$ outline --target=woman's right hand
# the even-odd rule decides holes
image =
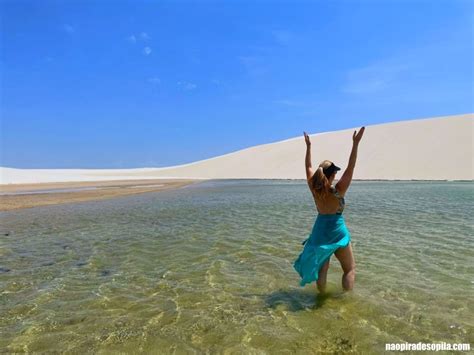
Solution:
[[[362,137],[365,130],[365,129],[364,125],[359,131],[359,132],[354,131],[353,136],[353,143],[358,145]]]
[[[304,133],[305,141],[307,146],[310,146],[311,144],[310,138],[308,134],[305,132]]]

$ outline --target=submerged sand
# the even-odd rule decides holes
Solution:
[[[81,182],[47,183],[31,184],[0,185],[0,211],[4,211],[50,205],[106,199],[135,194],[160,191],[179,188],[198,182],[198,180],[184,179],[167,179],[151,180],[136,180]]]

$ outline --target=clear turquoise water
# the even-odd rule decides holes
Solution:
[[[308,353],[320,351],[339,352],[382,353],[387,342],[441,342],[474,343],[473,289],[474,283],[473,182],[354,182],[346,195],[345,220],[350,231],[357,265],[356,286],[352,293],[343,293],[340,283],[342,272],[337,260],[332,258],[328,278],[328,297],[319,297],[314,283],[303,288],[298,285],[299,277],[292,265],[302,248],[301,243],[310,232],[317,214],[311,195],[304,181],[230,180],[226,181],[207,181],[176,190],[138,195],[101,201],[51,206],[0,213],[0,349],[4,352],[41,351],[70,352],[157,351],[164,353]]]

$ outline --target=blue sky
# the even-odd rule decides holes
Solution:
[[[302,135],[303,130],[314,133],[388,122],[473,112],[473,44],[472,40],[473,6],[470,1],[232,1],[13,1],[1,0],[1,166],[22,168],[114,168],[171,166],[208,158],[252,146]]]

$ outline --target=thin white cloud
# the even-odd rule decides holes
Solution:
[[[63,30],[68,33],[71,34],[75,32],[75,31],[74,27],[68,24],[64,24],[63,26]]]
[[[403,76],[405,72],[411,69],[409,64],[397,63],[382,62],[369,65],[365,67],[349,71],[346,75],[346,80],[342,88],[343,93],[356,94],[371,94],[380,92],[386,90],[399,80]]]
[[[147,55],[151,54],[152,50],[151,48],[147,46],[148,47],[144,47],[143,52],[144,55],[149,56]]]
[[[141,32],[139,35],[132,34],[126,37],[126,40],[131,43],[137,43],[139,40],[145,42],[151,40],[151,38],[149,34],[145,32]]]
[[[220,80],[216,79],[212,79],[211,82],[216,85],[220,85],[221,84]]]
[[[193,83],[187,82],[183,82],[179,81],[178,80],[177,85],[181,87],[185,90],[188,91],[193,90],[197,88],[197,85]]]
[[[275,100],[274,103],[287,106],[298,107],[305,107],[310,105],[309,103],[298,100],[283,99],[281,100]]]
[[[142,32],[141,34],[140,32],[140,39],[144,41],[147,41],[151,39],[151,38],[146,32]]]
[[[421,45],[414,45],[409,42],[406,46],[388,57],[380,59],[360,68],[356,68],[347,72],[341,87],[341,92],[361,98],[365,95],[368,99],[378,94],[378,101],[382,97],[393,102],[395,96],[402,97],[406,100],[425,100],[428,92],[443,92],[443,78],[449,78],[452,72],[456,72],[455,68],[448,69],[448,64],[452,67],[458,64],[468,69],[467,61],[463,61],[466,55],[472,56],[472,46],[468,45],[466,40],[468,36],[466,30],[467,26],[463,23],[449,30],[442,28],[432,33],[431,40]],[[451,63],[446,63],[446,56],[453,58]],[[436,94],[437,99],[448,94],[445,90],[443,95]],[[435,96],[431,93],[433,101]]]
[[[127,37],[126,36],[126,40],[130,42],[131,43],[136,43],[137,41],[136,37],[135,35],[131,35]]]
[[[294,36],[293,35],[290,31],[284,30],[273,30],[275,31],[271,31],[273,38],[277,43],[283,45],[287,45],[290,43]]]
[[[257,55],[252,55],[248,56],[238,56],[237,58],[246,69],[247,72],[252,75],[256,75],[257,76],[265,73],[269,70],[267,66],[265,64],[264,57]]]
[[[239,60],[243,65],[248,67],[253,65],[257,63],[259,59],[259,57],[257,56],[239,56],[238,58]]]
[[[148,82],[153,85],[157,85],[161,83],[161,80],[157,77],[151,77],[147,79]]]
[[[269,53],[273,51],[275,47],[272,45],[249,45],[247,48],[252,51],[262,53]]]

